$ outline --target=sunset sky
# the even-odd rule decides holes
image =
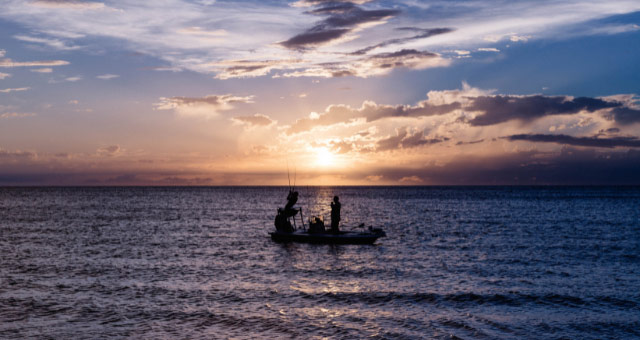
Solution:
[[[301,185],[576,184],[640,184],[640,0],[580,1],[566,0],[468,1],[325,1],[321,0],[275,1],[169,0],[155,1],[3,0],[0,4],[0,185],[287,185],[287,168]]]

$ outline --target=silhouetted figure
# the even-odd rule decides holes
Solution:
[[[338,196],[334,196],[333,201],[331,204],[331,229],[332,233],[339,233],[340,212],[341,208],[341,203],[339,202],[339,198]]]
[[[287,199],[287,203],[284,208],[278,208],[278,213],[275,219],[275,226],[278,231],[289,232],[295,231],[289,219],[289,218],[294,216],[301,210],[293,208],[297,202],[298,198],[298,192],[296,191],[290,190]]]
[[[293,208],[293,206],[297,203],[298,197],[298,192],[296,191],[289,191],[289,193],[287,197],[287,203],[284,208],[285,214],[289,217],[295,216],[297,214],[298,210]]]

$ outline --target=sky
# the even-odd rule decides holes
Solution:
[[[640,2],[636,0],[583,1],[564,0],[456,1],[311,0],[285,1],[162,0],[156,1],[4,0],[0,3],[0,185],[287,185],[290,179],[301,185],[640,185]]]

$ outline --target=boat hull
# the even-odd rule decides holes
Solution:
[[[290,233],[286,232],[276,231],[270,233],[272,240],[279,242],[297,242],[323,244],[373,244],[378,238],[386,236],[384,231],[380,230],[369,232],[341,232],[337,234],[329,233],[310,233],[298,230]]]

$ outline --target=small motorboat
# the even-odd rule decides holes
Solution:
[[[323,216],[312,216],[309,220],[307,225],[304,220],[302,214],[302,208],[293,206],[297,203],[298,197],[298,193],[295,189],[295,177],[294,179],[294,187],[289,186],[289,192],[287,198],[287,205],[283,208],[278,208],[274,223],[277,230],[269,233],[273,241],[280,242],[297,242],[327,244],[373,244],[378,238],[387,236],[381,228],[375,228],[370,226],[366,230],[364,222],[358,226],[363,231],[348,231],[338,230],[334,231],[325,229]],[[338,217],[339,215],[340,204],[336,195],[332,204],[332,214],[334,207],[334,202],[338,207]],[[296,221],[296,215],[300,216],[300,226]]]
[[[378,238],[386,236],[386,234],[382,229],[369,227],[369,231],[340,231],[339,233],[323,232],[312,232],[308,230],[296,230],[291,232],[285,231],[278,231],[270,232],[271,238],[277,242],[297,242],[323,244],[373,244]]]

